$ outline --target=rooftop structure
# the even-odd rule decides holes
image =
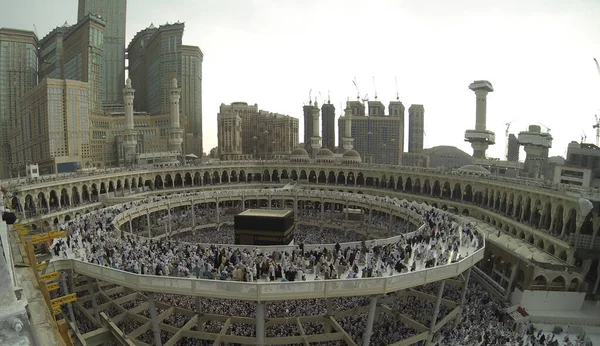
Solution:
[[[490,82],[483,80],[479,80],[469,84],[469,88],[476,93],[476,120],[475,129],[465,131],[465,141],[470,142],[473,149],[473,157],[483,159],[481,158],[486,158],[486,151],[489,146],[495,144],[495,133],[486,129],[487,94],[494,91],[494,90]]]

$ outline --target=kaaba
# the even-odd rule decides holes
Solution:
[[[289,245],[293,240],[295,225],[294,215],[292,210],[265,209],[248,209],[234,216],[235,244],[240,245]]]

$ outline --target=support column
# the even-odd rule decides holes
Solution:
[[[69,294],[66,277],[67,275],[64,271],[61,275],[61,280],[63,291],[63,296],[65,296]],[[70,321],[74,323],[74,325],[77,330],[77,325],[74,314],[72,303],[67,303],[67,307]]]
[[[320,220],[323,221],[325,216],[324,213],[325,213],[324,198],[321,198],[320,203],[321,201],[321,211]]]
[[[219,200],[220,199],[216,198],[216,219],[217,217],[216,221],[218,225],[220,222],[220,215]]]
[[[171,208],[169,203],[168,208],[168,238],[169,240],[172,233],[172,221],[171,216],[172,218],[171,212]]]
[[[506,290],[505,294],[504,299],[507,300],[509,299],[511,294],[512,288],[516,274],[518,268],[518,264],[514,266],[513,265],[510,276]]]
[[[128,221],[129,225],[129,232],[132,233],[133,233],[132,219],[131,214]]]
[[[195,232],[196,223],[195,214],[194,204],[192,200],[191,204],[191,208],[192,222],[192,232]]]
[[[457,327],[460,322],[462,316],[463,308],[466,298],[466,294],[468,290],[468,286],[472,268],[468,268],[463,274],[465,278],[464,282],[464,286],[461,294],[461,298],[459,302],[459,312],[456,317],[455,320],[455,327]]]
[[[257,302],[256,313],[256,345],[261,346],[265,345],[265,302]]]
[[[370,298],[370,301],[368,313],[367,323],[365,327],[365,330],[363,334],[363,346],[369,346],[370,344],[370,339],[373,332],[374,331],[372,331],[376,313],[377,311],[377,301],[378,297],[375,296]]]
[[[148,299],[148,308],[150,315],[151,320],[151,324],[154,335],[154,346],[162,346],[162,342],[160,330],[158,323],[157,310],[156,312],[155,297],[153,292],[147,292],[146,295]]]
[[[326,303],[326,316],[328,317],[333,316],[333,298],[327,298]],[[324,326],[325,330],[325,333],[331,333],[332,329],[332,326],[329,320],[327,318]]]
[[[92,279],[88,277],[88,289],[90,296],[92,304],[93,314],[94,312],[94,317],[96,320],[96,325],[99,326],[101,322],[98,309],[96,297],[93,287]]]
[[[149,209],[146,209],[147,213],[146,212],[147,220],[148,236],[148,238],[152,238],[151,230],[151,226],[150,215]]]
[[[440,286],[438,292],[435,308],[433,313],[429,330],[429,333],[426,340],[426,346],[430,346],[434,344],[432,342],[433,340],[433,335],[434,337],[433,329],[435,326],[437,322],[440,307],[444,289],[445,285],[445,280],[440,282]]]
[[[268,204],[267,209],[271,209],[272,207],[272,196],[270,195],[268,195]]]

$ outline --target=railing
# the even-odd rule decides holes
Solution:
[[[482,259],[484,255],[483,247],[462,260],[454,263],[416,271],[396,274],[388,277],[380,278],[370,278],[304,281],[296,282],[244,282],[142,275],[71,259],[58,259],[51,262],[51,271],[67,271],[72,270],[76,273],[104,281],[114,283],[138,291],[208,297],[212,298],[231,299],[251,301],[274,301],[294,299],[312,299],[372,295],[381,295],[445,279],[456,277]]]

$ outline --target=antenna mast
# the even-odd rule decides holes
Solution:
[[[397,78],[395,75],[395,79],[396,93],[396,100],[399,100],[399,94],[398,89]]]
[[[330,104],[330,92],[328,89],[328,98],[327,103]]]
[[[311,98],[312,94],[312,89],[310,89],[309,92],[309,105],[312,105],[312,96]]]

